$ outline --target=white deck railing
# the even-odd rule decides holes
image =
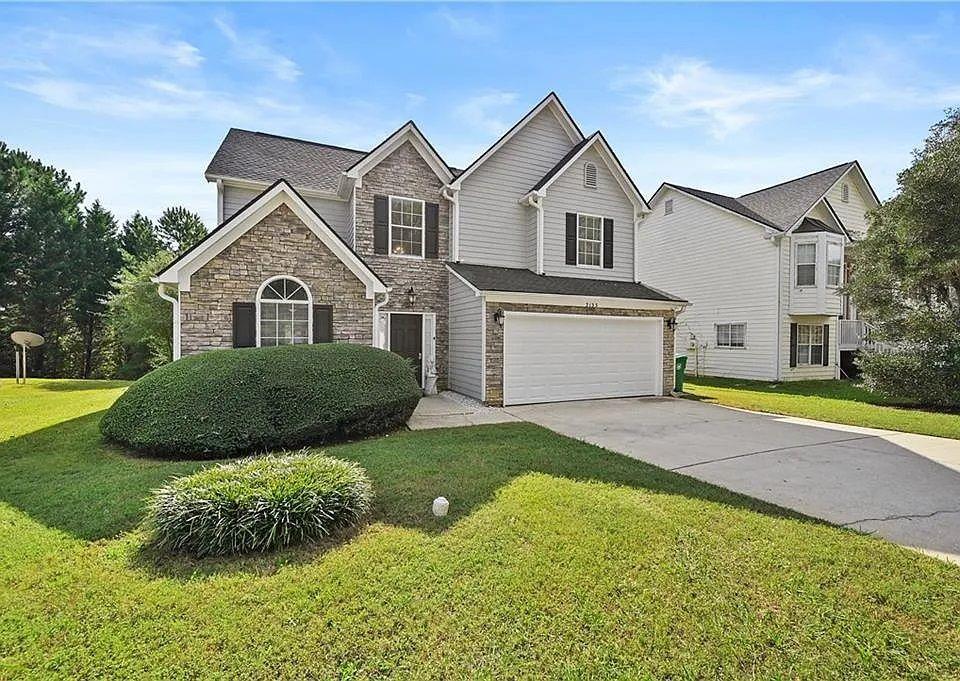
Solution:
[[[875,342],[871,338],[871,326],[862,320],[839,320],[839,334],[838,345],[840,350],[854,350],[864,348],[871,348],[875,346]]]

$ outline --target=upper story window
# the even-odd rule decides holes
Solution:
[[[259,346],[271,346],[291,344],[306,344],[310,342],[311,334],[310,295],[304,284],[291,278],[278,277],[265,281],[258,293],[257,300],[259,324]]]
[[[583,170],[584,168],[584,186],[588,188],[597,188],[598,184],[598,171],[595,163],[589,161],[584,163]]]
[[[716,329],[717,336],[716,341],[717,347],[737,348],[741,348],[745,347],[745,339],[746,323],[726,323],[724,324],[717,324]]]
[[[848,203],[850,198],[849,191],[849,185],[845,183],[841,185],[841,202]]]
[[[674,211],[674,203],[673,199],[667,199],[664,203],[664,215],[671,215]]]
[[[602,267],[602,253],[603,221],[602,217],[582,214],[578,214],[577,245],[577,266]]]
[[[817,254],[817,243],[800,243],[796,245],[796,286],[816,286]]]
[[[425,203],[421,200],[390,196],[389,212],[390,253],[394,255],[424,258],[424,225]]]
[[[826,250],[827,256],[826,280],[827,286],[836,287],[840,286],[842,273],[842,258],[843,250],[841,244],[834,242],[828,242]]]

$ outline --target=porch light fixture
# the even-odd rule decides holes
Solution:
[[[494,313],[494,320],[501,328],[504,324],[504,318],[505,314],[503,308],[498,308]]]
[[[415,306],[416,300],[416,294],[415,290],[411,285],[406,292],[406,298],[407,306],[411,308]]]
[[[675,317],[669,317],[671,318],[667,318],[665,323],[667,327],[671,330],[675,330],[677,324],[676,319]]]

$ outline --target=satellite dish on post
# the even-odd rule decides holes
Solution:
[[[15,352],[15,371],[17,384],[26,382],[27,370],[27,353],[28,349],[41,346],[44,342],[44,338],[38,334],[26,331],[16,331],[11,334],[11,340],[21,349]]]

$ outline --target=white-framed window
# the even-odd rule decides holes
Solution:
[[[602,267],[603,228],[603,217],[584,214],[577,214],[577,265],[587,267]]]
[[[800,287],[807,286],[816,286],[817,254],[817,244],[814,242],[807,242],[796,244],[796,286]]]
[[[671,215],[674,211],[674,203],[673,199],[667,199],[664,203],[664,215]]]
[[[590,161],[585,162],[583,167],[584,173],[584,186],[588,188],[597,188],[598,184],[598,172],[596,164]]]
[[[741,348],[745,347],[746,323],[724,323],[716,325],[716,343],[717,347],[728,348]]]
[[[841,201],[845,203],[849,203],[849,185],[845,183],[841,187]]]
[[[828,242],[826,249],[827,262],[826,263],[826,285],[832,287],[837,287],[841,286],[843,249],[841,244],[834,242]]]
[[[423,200],[401,197],[389,196],[389,227],[390,255],[424,258],[424,244],[425,204]]]
[[[264,282],[257,293],[257,317],[258,323],[257,346],[271,346],[291,344],[308,344],[312,342],[312,333],[311,296],[305,284],[291,277],[274,277]]]
[[[823,361],[823,325],[813,325],[799,324],[797,327],[797,365],[821,365]]]

